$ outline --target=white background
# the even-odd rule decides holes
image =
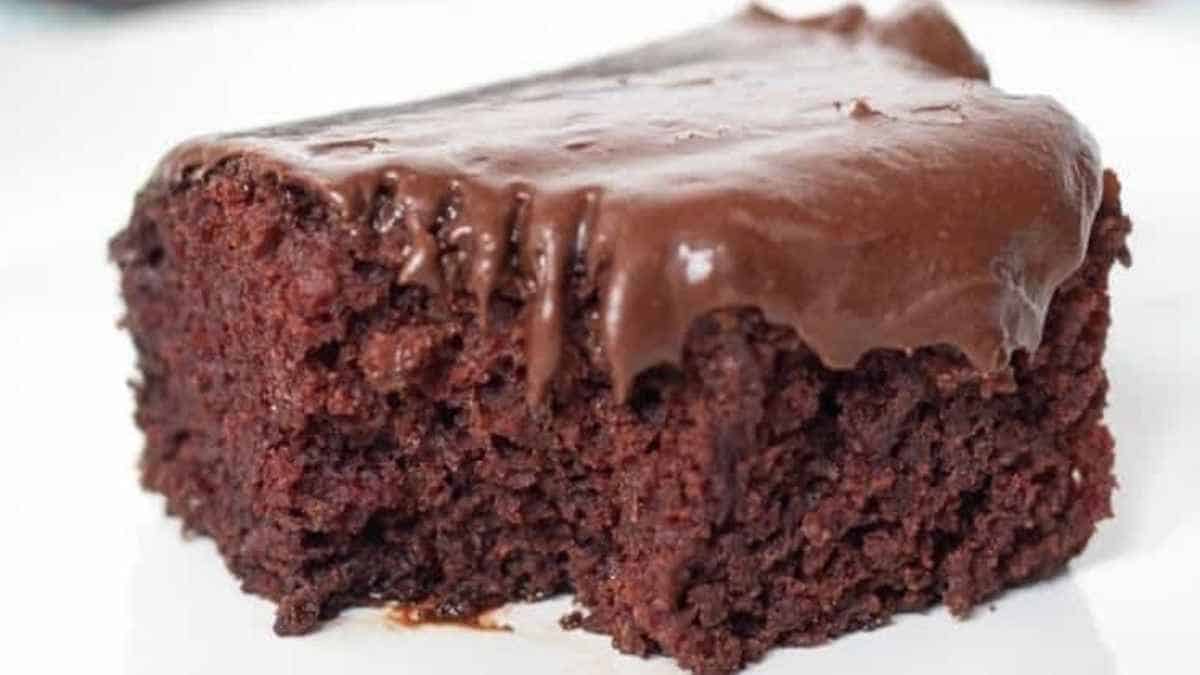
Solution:
[[[132,195],[162,152],[185,136],[424,96],[563,64],[691,27],[735,11],[737,0],[562,2],[280,2],[198,4],[130,16],[0,32],[0,439],[0,672],[290,673],[675,673],[671,662],[618,656],[602,637],[560,632],[554,622],[570,601],[504,609],[515,634],[391,628],[373,611],[353,611],[309,639],[274,638],[270,603],[240,593],[208,541],[180,539],[178,522],[163,517],[161,500],[136,488],[136,456],[140,445],[124,380],[132,374],[132,349],[113,325],[120,312],[114,272],[105,262],[105,241],[127,217]],[[1200,126],[1196,71],[1200,64],[1200,2],[1100,1],[951,2],[951,10],[992,65],[994,80],[1007,90],[1053,94],[1089,126],[1125,183],[1125,205],[1135,220],[1134,269],[1114,272],[1114,324],[1107,360],[1113,385],[1108,420],[1118,440],[1116,519],[1103,525],[1085,554],[1053,581],[1007,594],[963,623],[938,610],[899,619],[894,626],[818,649],[777,651],[753,673],[1143,673],[1200,673],[1200,343],[1200,186]],[[821,8],[823,3],[791,2],[785,9]]]

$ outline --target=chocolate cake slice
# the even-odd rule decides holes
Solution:
[[[828,15],[791,21],[757,7],[714,27],[572,69],[436,99],[186,142],[168,155],[138,197],[130,225],[112,241],[139,361],[137,421],[146,434],[142,479],[190,529],[211,536],[246,590],[278,601],[277,633],[304,634],[345,607],[392,602],[418,605],[425,616],[460,617],[509,601],[572,591],[588,612],[573,619],[634,654],[664,653],[698,673],[730,673],[777,645],[809,645],[941,602],[958,614],[1007,587],[1052,574],[1082,549],[1109,507],[1113,443],[1101,420],[1107,385],[1101,361],[1109,318],[1108,271],[1128,256],[1116,178],[1103,172],[1093,138],[1052,99],[1009,95],[989,85],[986,65],[938,6],[920,3],[878,20],[852,6]]]

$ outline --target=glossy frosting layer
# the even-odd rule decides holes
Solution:
[[[465,255],[466,281],[486,320],[488,299],[504,274],[522,274],[529,282],[526,343],[531,397],[539,398],[555,372],[561,346],[568,274],[578,264],[600,288],[599,335],[618,395],[626,396],[634,376],[650,366],[678,360],[691,321],[717,307],[758,306],[771,321],[792,326],[830,368],[850,368],[869,349],[952,345],[984,373],[1002,370],[1015,349],[1036,349],[1052,292],[1081,262],[1101,191],[1099,152],[1087,132],[1052,99],[1009,95],[989,85],[986,65],[938,6],[917,3],[880,20],[853,6],[825,16],[790,21],[758,7],[711,28],[572,69],[432,100],[191,141],[166,157],[153,182],[161,187],[196,179],[224,159],[241,157],[315,192],[342,220],[368,220],[379,191],[390,191],[409,241],[400,281],[443,291],[447,283],[433,221],[449,214],[456,249]]]

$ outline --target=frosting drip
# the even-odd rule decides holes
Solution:
[[[440,260],[443,245],[422,219],[437,212],[465,257],[464,287],[478,299],[480,320],[486,322],[490,298],[514,253],[530,288],[525,316],[529,393],[537,401],[552,381],[562,348],[567,279],[574,264],[587,271],[601,293],[598,330],[617,394],[625,398],[636,375],[650,366],[679,361],[687,329],[695,318],[721,307],[758,306],[771,321],[792,326],[829,368],[850,368],[871,349],[952,345],[984,373],[1002,370],[1015,350],[1037,348],[1049,300],[1059,284],[1081,263],[1102,182],[1098,152],[1088,132],[1050,98],[1012,96],[990,86],[986,65],[937,5],[917,4],[873,20],[855,5],[821,17],[789,20],[757,7],[711,28],[567,70],[431,100],[191,141],[168,154],[151,184],[163,187],[194,179],[225,159],[240,157],[312,190],[346,221],[368,221],[378,191],[389,190],[409,242],[399,280],[442,293],[450,282]]]

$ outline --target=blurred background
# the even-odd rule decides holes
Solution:
[[[207,541],[181,542],[177,522],[162,517],[162,501],[137,490],[136,458],[142,441],[131,421],[132,348],[114,325],[121,311],[105,241],[124,224],[134,194],[166,149],[190,136],[423,97],[560,66],[691,28],[735,12],[742,0],[489,0],[0,0],[0,355],[0,445],[6,457],[0,480],[4,612],[0,618],[0,672],[282,672],[493,673],[520,656],[524,673],[674,673],[673,666],[615,656],[602,638],[560,633],[553,622],[568,603],[518,611],[516,635],[397,634],[356,615],[304,641],[272,638],[270,604],[241,595]],[[929,674],[960,672],[968,659],[973,673],[1194,673],[1200,581],[1200,360],[1193,345],[1200,334],[1200,274],[1195,273],[1200,227],[1196,217],[1200,46],[1200,0],[946,0],[949,10],[990,64],[995,84],[1012,92],[1053,95],[1090,128],[1125,185],[1124,202],[1135,221],[1133,270],[1113,272],[1114,325],[1107,360],[1113,385],[1108,420],[1118,439],[1118,519],[1105,524],[1068,575],[1008,596],[979,621],[953,622],[941,612],[901,619],[895,628],[838,642],[828,649],[779,653],[753,672],[893,672],[898,661]],[[828,10],[837,0],[787,0],[765,3],[792,14]],[[898,1],[863,1],[874,12],[888,12]]]

